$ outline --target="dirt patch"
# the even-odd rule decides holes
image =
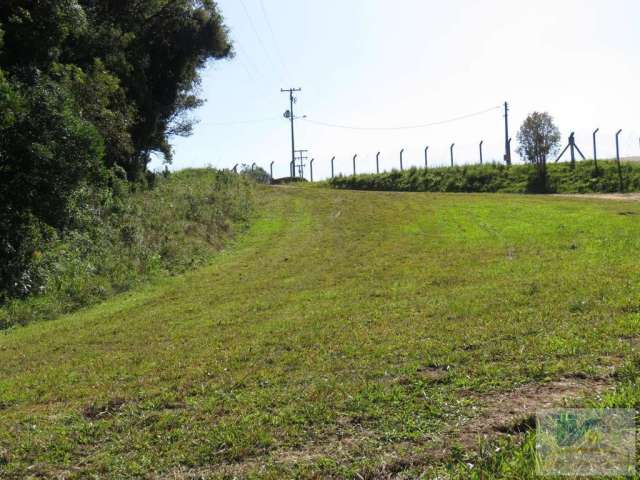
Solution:
[[[84,417],[89,420],[99,420],[113,416],[121,410],[125,404],[125,400],[117,398],[102,404],[98,404],[94,403],[86,406],[83,410]]]
[[[605,194],[591,193],[586,194],[554,194],[553,196],[573,198],[580,198],[597,199],[606,200],[629,201],[640,201],[640,193],[613,193]]]
[[[419,375],[425,379],[433,383],[444,383],[448,377],[450,368],[449,366],[439,366],[432,365],[424,367],[418,369]]]
[[[610,388],[611,380],[607,378],[586,378],[582,376],[574,376],[543,384],[533,384],[524,386],[510,392],[485,395],[471,394],[467,397],[475,401],[480,405],[479,414],[469,421],[461,426],[457,436],[459,442],[466,448],[472,449],[477,446],[479,440],[493,438],[502,434],[510,435],[523,433],[536,424],[531,421],[538,411],[564,405],[579,398],[593,397],[601,394]]]
[[[394,478],[403,471],[412,468],[424,469],[450,457],[454,445],[462,446],[469,451],[477,450],[480,440],[489,440],[504,436],[519,436],[535,427],[535,413],[541,410],[570,404],[580,398],[593,397],[603,393],[611,387],[611,378],[591,378],[584,376],[572,376],[544,384],[529,384],[510,391],[483,395],[473,392],[462,392],[460,396],[477,404],[474,416],[460,422],[448,431],[444,432],[433,445],[418,445],[406,443],[393,445],[383,451],[376,447],[376,433],[362,428],[343,436],[333,435],[318,442],[312,442],[294,449],[290,448],[275,450],[259,458],[249,458],[236,464],[225,464],[193,469],[179,468],[166,475],[154,478],[185,480],[208,477],[212,473],[234,477],[242,477],[251,472],[259,472],[267,465],[277,465],[310,464],[324,457],[330,458],[336,462],[346,461],[364,455],[374,455],[379,461],[377,470],[363,473],[363,478],[381,479]],[[433,376],[435,381],[442,381],[442,377],[448,373],[446,367],[425,367],[419,371],[426,376]]]

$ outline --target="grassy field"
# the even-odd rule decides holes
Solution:
[[[524,444],[500,439],[501,449],[479,447],[481,438],[492,439],[538,405],[562,402],[565,397],[587,397],[581,402],[635,407],[640,396],[637,386],[636,340],[640,337],[639,203],[536,196],[358,192],[305,187],[259,187],[256,198],[258,212],[249,231],[205,268],[126,293],[73,315],[0,333],[0,478],[396,478],[533,478],[530,433]]]

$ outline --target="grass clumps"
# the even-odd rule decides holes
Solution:
[[[132,187],[123,181],[111,189],[101,190],[85,186],[75,192],[68,208],[70,221],[61,232],[52,228],[36,238],[28,267],[13,290],[21,295],[0,292],[0,329],[41,319],[48,319],[98,302],[157,276],[177,274],[207,263],[229,238],[247,223],[252,207],[252,182],[245,177],[223,171],[207,170],[188,170],[166,176],[156,176],[154,189],[132,192]]]
[[[616,161],[599,161],[597,169],[591,161],[577,163],[574,169],[567,163],[551,164],[547,166],[547,182],[540,182],[537,169],[532,165],[514,165],[510,167],[500,164],[470,165],[429,169],[412,168],[404,171],[395,170],[379,174],[364,174],[352,176],[342,176],[327,180],[330,186],[336,188],[387,191],[459,192],[498,193],[609,193],[620,191],[620,185],[622,181],[622,191],[640,191],[640,163],[626,162],[621,164],[620,173]]]

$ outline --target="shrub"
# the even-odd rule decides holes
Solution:
[[[577,163],[574,170],[566,163],[547,165],[547,181],[542,183],[534,165],[513,165],[509,167],[499,164],[472,165],[429,169],[419,169],[413,168],[402,171],[396,170],[379,174],[365,174],[335,177],[327,182],[331,187],[368,190],[449,192],[488,192],[525,193],[582,193],[593,192],[606,193],[619,191],[619,179],[616,161],[599,161],[597,171],[591,161]],[[640,163],[629,162],[622,164],[623,191],[640,191]]]
[[[99,301],[159,275],[173,275],[207,263],[235,232],[246,224],[252,210],[252,183],[243,177],[225,171],[207,170],[191,170],[156,178],[156,188],[139,192],[130,192],[126,181],[111,178],[112,188],[97,188],[84,184],[73,192],[67,206],[68,225],[59,233],[34,219],[27,223],[23,235],[28,241],[22,242],[24,249],[18,261],[26,265],[13,291],[4,291],[4,305],[0,304],[0,328],[50,318]]]

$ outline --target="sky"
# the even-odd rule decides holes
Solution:
[[[516,160],[516,132],[529,112],[548,111],[554,118],[566,143],[569,132],[576,131],[576,143],[588,158],[592,158],[592,131],[599,127],[598,157],[615,156],[615,131],[624,129],[620,137],[621,156],[640,156],[640,59],[637,52],[640,45],[640,1],[626,0],[218,0],[236,52],[234,59],[211,62],[202,73],[201,97],[207,102],[192,114],[198,122],[191,137],[171,139],[176,154],[171,169],[208,166],[231,169],[236,163],[256,164],[268,170],[272,161],[274,178],[288,175],[291,154],[290,124],[282,115],[289,107],[288,94],[281,93],[280,88],[301,88],[295,107],[296,121],[296,148],[308,150],[314,161],[314,179],[330,176],[330,159],[335,155],[335,173],[351,174],[355,153],[357,172],[375,172],[375,155],[380,152],[380,170],[399,168],[399,151],[404,147],[404,167],[424,165],[424,148],[429,145],[429,165],[449,165],[452,142],[456,164],[479,162],[479,141],[484,141],[484,161],[502,161],[504,150],[503,102],[510,103],[510,131]],[[400,128],[441,122],[480,112],[484,113],[461,120],[420,128]],[[337,125],[348,128],[329,127],[321,124]],[[158,159],[151,166],[161,168]]]

